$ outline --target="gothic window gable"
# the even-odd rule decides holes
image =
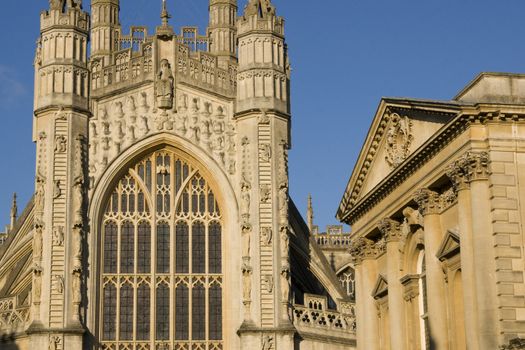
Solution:
[[[222,262],[223,222],[216,196],[200,167],[191,160],[170,149],[163,149],[154,152],[131,166],[115,185],[105,204],[101,230],[101,272],[99,309],[101,313],[98,322],[99,337],[105,349],[135,348],[140,349],[222,349],[223,313],[223,269]]]

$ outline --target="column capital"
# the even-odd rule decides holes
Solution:
[[[470,182],[480,180],[486,180],[490,174],[489,168],[490,160],[488,152],[480,152],[468,151],[447,167],[446,174],[454,184],[456,191],[464,190],[469,188]]]
[[[440,197],[438,193],[431,190],[427,188],[424,188],[417,190],[413,197],[414,201],[418,204],[420,212],[423,216],[435,214],[439,213],[440,205]]]
[[[388,218],[384,218],[377,223],[377,226],[379,230],[383,235],[387,243],[389,242],[398,241],[402,238],[402,234],[401,225],[398,221]]]
[[[363,237],[359,237],[353,241],[349,252],[355,264],[358,264],[365,260],[375,259],[381,255],[386,251],[386,245],[384,240],[382,239],[377,242],[371,240]]]

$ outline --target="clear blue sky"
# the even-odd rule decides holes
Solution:
[[[273,0],[279,14],[285,17],[287,37],[292,66],[293,149],[290,154],[291,195],[303,213],[308,193],[313,193],[316,223],[323,227],[335,222],[335,212],[381,96],[396,96],[441,99],[449,99],[481,71],[525,72],[525,28],[522,24],[525,11],[525,0],[496,1],[492,0],[330,0],[326,1],[300,0]],[[34,146],[31,141],[33,81],[33,61],[40,11],[48,6],[48,0],[15,1],[3,0],[0,15],[0,30],[4,33],[0,58],[0,147],[3,167],[0,173],[0,224],[7,223],[12,192],[20,193],[20,212],[32,194],[34,171]],[[203,33],[207,22],[207,0],[168,0],[170,12],[175,16],[171,22],[177,28],[184,25],[198,25]],[[121,0],[123,26],[146,24],[151,28],[158,23],[160,0]],[[247,0],[238,0],[241,11]]]

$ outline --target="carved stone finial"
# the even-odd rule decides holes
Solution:
[[[162,3],[162,10],[161,15],[162,25],[163,27],[167,27],[168,26],[168,22],[171,17],[167,10],[167,5],[166,0],[163,0]]]
[[[386,242],[397,241],[401,240],[402,233],[400,227],[400,223],[397,221],[389,218],[385,218],[378,222],[377,226],[380,231],[384,235]]]
[[[414,195],[414,201],[418,204],[420,212],[424,216],[432,214],[438,214],[440,207],[440,199],[439,194],[427,188],[423,188],[418,190]]]

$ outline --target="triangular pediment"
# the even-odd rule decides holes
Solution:
[[[450,230],[448,230],[444,238],[436,255],[441,261],[443,261],[457,254],[459,254],[460,250],[460,238],[458,234]]]
[[[460,109],[460,103],[453,101],[449,102],[385,98],[381,101],[347,187],[337,215],[338,219],[344,221],[349,211],[366,196],[371,193],[390,175],[405,165],[408,159],[416,153],[434,135],[457,114]]]
[[[375,299],[379,299],[387,295],[388,293],[388,283],[385,277],[381,275],[379,275],[372,293],[372,295]]]

